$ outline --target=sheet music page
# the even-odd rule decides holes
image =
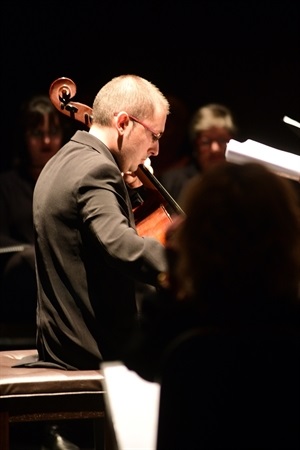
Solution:
[[[284,116],[283,118],[283,122],[287,124],[294,133],[299,137],[300,137],[300,123],[297,121],[287,116]]]
[[[293,153],[290,153],[249,139],[242,143],[233,139],[231,139],[227,145],[225,155],[227,161],[242,164],[248,162],[258,162],[264,164],[271,170],[280,175],[300,182],[300,156]]]
[[[118,450],[155,450],[156,448],[160,388],[160,384],[150,382],[143,379],[133,371],[128,370],[126,366],[120,362],[117,361],[113,362],[106,362],[101,364],[104,376],[103,382],[106,390],[105,399],[107,409],[109,417],[112,423],[118,447]]]
[[[295,127],[300,129],[300,123],[293,119],[287,116],[284,116],[283,118],[283,122],[284,122]]]

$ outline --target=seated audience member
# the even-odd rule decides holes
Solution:
[[[196,111],[192,117],[189,127],[189,134],[192,154],[188,161],[181,167],[173,168],[165,171],[159,176],[159,180],[176,202],[180,202],[180,196],[184,187],[191,178],[200,173],[202,173],[217,162],[225,160],[226,145],[230,139],[236,136],[237,128],[232,112],[225,106],[220,104],[207,104]]]
[[[159,296],[145,299],[142,309],[142,326],[132,340],[132,344],[124,361],[130,369],[136,370],[145,379],[161,382],[161,393],[157,450],[190,448],[263,449],[299,449],[300,398],[299,393],[299,303],[300,259],[300,211],[296,193],[289,181],[271,172],[264,166],[254,163],[239,165],[231,163],[220,163],[194,178],[184,191],[182,199],[186,217],[178,217],[168,230],[167,253],[170,263],[168,272],[161,275],[162,287]]]
[[[12,168],[0,175],[0,245],[3,251],[1,255],[1,301],[0,305],[1,321],[6,321],[29,325],[28,333],[35,338],[36,320],[36,292],[34,239],[32,209],[33,190],[37,179],[42,169],[47,162],[62,146],[68,130],[68,119],[58,112],[46,95],[35,95],[22,105],[21,110],[19,126],[17,130],[19,143],[19,147],[12,163]]]

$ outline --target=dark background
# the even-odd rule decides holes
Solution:
[[[2,103],[1,168],[6,168],[9,164],[17,132],[16,119],[21,103],[32,94],[39,92],[48,92],[50,85],[56,78],[66,76],[74,80],[77,86],[76,100],[91,105],[99,88],[113,77],[123,73],[136,73],[155,83],[165,94],[170,93],[177,95],[186,101],[191,111],[207,102],[224,103],[231,108],[237,119],[240,131],[239,140],[252,139],[280,149],[300,154],[300,138],[282,121],[284,114],[300,122],[299,17],[297,1],[206,1],[114,1],[109,2],[73,2],[65,1],[23,2],[5,1],[1,3],[1,99]]]

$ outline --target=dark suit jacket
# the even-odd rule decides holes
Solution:
[[[36,259],[38,290],[38,307],[37,311],[38,333],[37,339],[40,358],[43,362],[55,363],[66,368],[85,369],[98,368],[102,359],[119,359],[122,353],[122,347],[127,338],[129,329],[136,316],[135,285],[137,281],[156,285],[158,272],[166,269],[164,248],[159,242],[151,238],[142,238],[137,234],[129,195],[121,173],[109,149],[99,140],[85,131],[77,131],[70,141],[47,163],[36,184],[33,203],[34,223],[36,242]]]

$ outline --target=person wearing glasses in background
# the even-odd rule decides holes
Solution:
[[[221,104],[211,103],[199,108],[193,115],[189,127],[189,134],[191,145],[192,154],[190,159],[184,166],[164,171],[159,177],[160,182],[177,202],[181,205],[181,196],[183,189],[190,180],[196,175],[204,172],[219,161],[224,161],[225,157],[226,145],[230,139],[235,138],[238,132],[236,123],[232,113],[229,108]]]
[[[92,125],[88,131],[77,130],[71,139],[44,167],[34,189],[33,213],[36,254],[36,272],[38,289],[37,328],[37,343],[39,362],[73,370],[97,370],[103,360],[116,360],[122,356],[122,350],[138,312],[136,300],[136,285],[141,282],[157,288],[159,274],[167,268],[163,244],[155,238],[139,236],[133,214],[132,194],[141,188],[141,182],[135,174],[139,165],[146,164],[150,157],[158,155],[159,149],[159,140],[164,131],[169,109],[169,102],[159,89],[151,82],[134,74],[116,76],[99,90],[92,105],[93,115]]]
[[[36,286],[34,262],[35,255],[32,211],[33,189],[42,169],[51,157],[56,154],[68,137],[68,132],[74,134],[69,119],[58,112],[51,102],[48,96],[37,94],[27,99],[21,106],[18,125],[16,129],[16,147],[17,151],[12,157],[11,168],[1,173],[0,178],[0,217],[1,275],[1,300],[0,305],[1,323],[19,324],[14,330],[14,336],[6,335],[7,339],[25,335],[34,341],[36,330]]]

